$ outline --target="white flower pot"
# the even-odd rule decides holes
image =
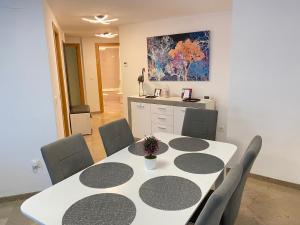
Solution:
[[[152,170],[156,168],[157,158],[151,159],[149,159],[145,158],[145,165],[148,170]]]

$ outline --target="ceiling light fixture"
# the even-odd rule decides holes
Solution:
[[[95,36],[103,38],[113,38],[119,35],[117,33],[105,32],[106,33],[96,34],[95,35]]]
[[[81,19],[84,21],[86,21],[92,23],[96,23],[94,24],[100,23],[106,25],[111,24],[109,23],[117,21],[120,19],[116,18],[108,19],[108,15],[99,15],[97,16],[92,17],[95,19],[93,19],[84,17],[84,18]]]

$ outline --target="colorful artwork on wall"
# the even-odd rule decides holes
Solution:
[[[209,81],[209,31],[201,31],[197,32],[178,34],[161,36],[151,37],[147,38],[148,76],[151,81]]]

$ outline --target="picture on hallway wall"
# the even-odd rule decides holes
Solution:
[[[147,47],[148,69],[149,81],[209,81],[209,38],[210,34],[209,31],[201,31],[199,32],[186,33],[162,36],[150,37],[147,38]]]

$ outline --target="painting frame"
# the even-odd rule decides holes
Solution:
[[[204,31],[199,31],[186,33],[172,34],[159,36],[147,37],[147,51],[148,73],[148,77],[149,81],[210,81],[210,33],[209,29]]]

